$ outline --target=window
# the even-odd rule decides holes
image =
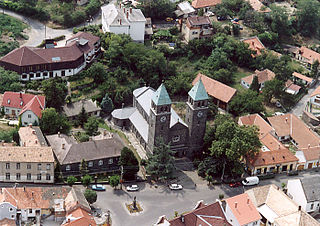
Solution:
[[[20,163],[17,163],[16,165],[16,169],[18,169],[19,171],[20,167]]]
[[[70,171],[70,167],[71,169],[70,165],[67,165],[66,167],[66,171]]]
[[[10,180],[10,173],[6,173],[6,180]]]
[[[41,170],[41,163],[39,163],[38,166],[38,170]]]
[[[21,176],[20,173],[17,173],[16,176],[16,180],[21,180]]]
[[[312,202],[310,209],[312,210],[314,206],[314,204]]]
[[[10,169],[10,163],[6,163],[6,169]]]
[[[29,213],[32,213],[32,209],[29,209]]]
[[[30,77],[29,75],[30,79],[33,78],[34,78],[34,73],[30,73]]]
[[[6,109],[6,113],[10,112],[9,111],[9,109]]]
[[[193,31],[192,34],[193,35],[198,34],[198,32],[197,31]]]
[[[43,72],[43,76],[46,77],[48,76],[48,73],[47,72]]]
[[[108,161],[108,164],[113,164],[113,159],[111,157]]]
[[[50,170],[51,166],[50,164],[47,164],[46,169],[49,170]]]
[[[51,180],[51,175],[50,174],[46,174],[46,180]]]
[[[29,173],[27,173],[27,180],[31,180],[31,174]]]
[[[49,77],[53,77],[53,72],[51,72],[53,71],[49,72]]]
[[[63,69],[61,72],[61,76],[65,76],[65,71]]]
[[[37,174],[37,180],[41,180],[41,174]]]
[[[13,208],[9,208],[9,211],[12,212],[13,212]]]
[[[15,219],[15,216],[13,215],[10,216],[12,217],[10,218]]]
[[[93,166],[93,162],[91,161],[89,161],[88,166],[88,167],[92,167]]]
[[[179,135],[175,135],[172,139],[172,142],[179,142],[180,140],[180,136]]]
[[[31,114],[28,114],[28,118],[31,118]]]
[[[27,74],[22,74],[22,79],[27,79]]]
[[[36,76],[38,79],[41,75],[41,73],[39,72],[38,73],[37,71]]]
[[[103,165],[103,160],[99,160],[98,164],[99,166]]]
[[[29,164],[31,163],[27,164],[27,169],[31,169],[31,164]]]
[[[253,226],[258,225],[258,222],[256,220],[254,223],[253,221]]]

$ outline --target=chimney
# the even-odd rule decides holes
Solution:
[[[33,129],[32,134],[36,134],[36,131],[34,130]],[[31,127],[32,129],[32,126]]]
[[[34,200],[34,192],[32,190],[31,196],[31,200]]]
[[[310,143],[309,145],[308,143],[308,150],[311,146]]]
[[[236,201],[235,204],[235,208],[237,208],[238,203]]]
[[[69,219],[68,217],[67,222],[70,223],[70,218]]]
[[[38,140],[35,140],[35,144],[38,144]]]
[[[32,123],[30,123],[29,126],[29,128],[32,128]]]
[[[127,19],[128,19],[129,13],[128,11],[126,14]]]
[[[24,193],[26,191],[26,187],[24,185],[23,189]]]
[[[185,222],[184,215],[181,214],[180,218],[182,223],[184,223]]]
[[[132,12],[132,7],[130,7],[129,9],[130,11],[130,15]]]
[[[25,147],[26,146],[26,142],[23,142],[23,146]]]
[[[62,143],[62,149],[65,149],[65,145],[66,144]]]
[[[250,199],[248,197],[247,202],[248,206],[250,203]]]
[[[22,93],[20,91],[20,99],[22,99]]]
[[[2,194],[2,188],[0,188],[0,194]]]
[[[124,14],[125,12],[125,8],[123,8]]]
[[[301,206],[299,204],[298,209],[298,211],[301,211]]]
[[[287,124],[288,119],[287,116],[285,119],[285,120]]]
[[[121,10],[121,4],[120,2],[119,7]]]
[[[122,24],[122,20],[120,18],[119,22],[121,26]]]
[[[278,149],[280,149],[280,144],[278,144]]]

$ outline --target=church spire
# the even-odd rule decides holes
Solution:
[[[171,100],[167,91],[163,83],[162,83],[155,93],[154,94],[153,98],[152,96],[152,101],[153,101],[155,105],[159,106],[160,105],[169,105],[171,104]]]
[[[209,98],[205,88],[201,79],[201,76],[198,81],[192,88],[188,93],[189,96],[195,101],[208,100]]]

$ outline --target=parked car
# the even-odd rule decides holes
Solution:
[[[259,179],[261,180],[274,178],[275,177],[275,173],[271,172],[268,172],[265,174],[258,175]]]
[[[105,191],[106,190],[105,186],[100,184],[95,184],[97,185],[92,185],[91,188],[92,190],[101,191]]]
[[[139,189],[138,185],[129,185],[131,186],[127,186],[126,189],[128,191],[138,191]]]
[[[223,16],[217,16],[217,20],[220,21],[227,20],[227,17]]]
[[[165,20],[168,22],[170,22],[174,20],[173,18],[169,17],[168,16]]]
[[[243,180],[242,183],[242,184],[247,186],[251,185],[255,185],[259,184],[259,178],[256,176],[251,176],[253,177],[248,177]]]
[[[176,184],[170,184],[169,187],[171,190],[182,190],[183,189],[182,185]]]
[[[242,185],[241,182],[233,182],[228,184],[230,185],[228,186],[233,187],[238,187]]]
[[[300,173],[296,170],[290,170],[292,171],[288,171],[287,174],[289,176],[294,176],[299,174]]]

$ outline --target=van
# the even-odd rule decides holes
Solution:
[[[245,178],[242,182],[242,184],[247,186],[250,185],[255,185],[259,184],[259,178],[256,176],[252,176],[254,177],[249,177]]]

